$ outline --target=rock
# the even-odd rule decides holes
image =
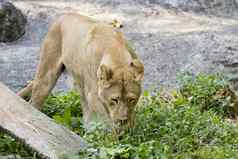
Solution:
[[[209,15],[205,17],[206,13],[201,11],[204,15],[200,16],[197,14],[189,13],[197,3],[193,0],[112,0],[90,0],[70,1],[62,0],[60,4],[57,0],[48,4],[43,1],[35,1],[31,3],[28,1],[14,0],[14,4],[27,14],[29,19],[27,27],[27,33],[21,43],[16,45],[8,44],[0,44],[0,55],[5,55],[0,57],[0,80],[16,92],[22,88],[27,82],[33,78],[39,59],[39,53],[40,45],[48,29],[50,22],[57,17],[65,12],[64,8],[69,7],[86,15],[92,16],[96,19],[109,21],[113,18],[123,21],[124,26],[122,29],[128,40],[130,40],[145,65],[144,89],[153,90],[165,87],[173,88],[179,86],[176,80],[176,75],[182,72],[189,72],[195,74],[202,72],[209,73],[224,72],[235,85],[236,90],[238,91],[238,55],[238,16],[232,16],[224,18],[219,18]],[[181,10],[182,6],[190,5],[189,12],[185,14],[178,14],[170,9],[161,8],[160,5],[163,1],[163,7],[166,3],[178,8],[177,10]],[[69,88],[66,83],[67,76],[62,76],[57,85],[59,87],[54,91],[68,91]],[[223,0],[226,9],[229,10],[228,5],[231,0]],[[233,0],[234,8],[238,1]],[[234,12],[238,12],[237,8]],[[211,3],[211,0],[206,3]]]
[[[167,7],[177,8],[182,10],[185,11],[193,11],[197,13],[202,13],[220,15],[229,15],[233,14],[233,11],[238,8],[238,0],[181,0],[147,0],[152,4],[160,4]]]
[[[21,13],[21,11],[15,7],[12,3],[2,0],[0,0],[0,42],[11,42],[16,40],[20,38],[25,32],[25,25],[27,21],[25,16]]]

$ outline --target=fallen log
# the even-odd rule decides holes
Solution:
[[[82,138],[61,125],[56,124],[53,120],[33,107],[7,88],[7,87],[0,83],[0,129],[22,142],[28,147],[34,151],[38,153],[41,158],[53,159],[57,159],[66,154],[74,154],[87,147]]]

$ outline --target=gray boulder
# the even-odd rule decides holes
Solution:
[[[16,8],[13,4],[7,1],[1,0],[0,1],[0,42],[11,42],[16,40],[20,38],[25,32],[25,26],[27,21],[25,16],[22,14],[20,10]]]

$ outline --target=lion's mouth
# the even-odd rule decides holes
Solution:
[[[115,133],[119,136],[121,136],[127,132],[128,132],[129,128],[129,125],[127,120],[119,120],[121,121],[114,122],[114,124],[113,128]]]

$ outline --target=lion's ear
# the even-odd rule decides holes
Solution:
[[[100,65],[97,71],[97,78],[101,81],[109,81],[112,77],[112,70],[107,66],[103,64],[101,65]]]
[[[135,72],[135,80],[137,81],[141,81],[143,79],[144,75],[144,66],[141,62],[141,61],[137,59],[133,59],[131,63],[130,64],[130,65],[133,69]]]

